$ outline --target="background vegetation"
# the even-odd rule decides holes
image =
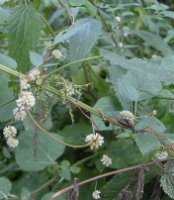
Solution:
[[[174,12],[174,4],[172,0],[165,1],[149,0],[50,0],[0,0],[0,129],[1,133],[0,170],[0,199],[45,200],[52,199],[87,200],[92,199],[92,194],[96,189],[100,191],[101,200],[159,199],[163,200],[174,199],[174,162],[172,158],[174,147],[174,57],[174,30],[173,26]],[[29,111],[27,117],[21,122],[14,121],[13,110],[21,90],[21,78],[28,76],[32,69],[39,69],[42,75],[38,82],[31,83],[31,88],[36,100],[36,105]],[[8,124],[17,127],[19,144],[16,148],[9,148],[2,131]],[[104,144],[97,149],[90,149],[89,145],[85,143],[85,137],[93,132],[98,132],[104,139]],[[124,110],[128,110],[135,116],[133,124],[119,113]],[[107,167],[100,160],[105,153],[112,159],[112,164]],[[63,194],[59,196],[58,190]]]

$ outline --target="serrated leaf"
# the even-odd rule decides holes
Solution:
[[[143,39],[148,45],[153,47],[161,52],[164,56],[167,55],[168,55],[173,53],[171,49],[164,41],[159,35],[155,34],[145,31],[135,31],[132,33],[134,33]]]
[[[101,112],[102,114],[102,112],[107,114],[111,116],[116,116],[117,113],[118,115],[118,112],[116,112],[116,108],[118,108],[118,105],[117,107],[114,101],[114,98],[107,96],[105,97],[103,97],[98,100],[94,106],[94,108],[100,110]],[[99,130],[104,131],[108,130],[112,130],[113,126],[111,125],[110,125],[107,127],[102,119],[94,115],[92,115],[92,118],[93,120],[96,124]]]
[[[0,53],[0,64],[4,65],[10,68],[16,69],[17,65],[16,61],[8,56]]]
[[[156,151],[154,150],[159,150],[159,149],[161,145],[159,140],[158,137],[152,134],[148,133],[143,133],[141,134],[134,134],[134,139],[139,149],[142,154],[146,154]]]
[[[18,64],[18,70],[24,73],[28,71],[29,70],[31,65],[29,57],[29,51],[34,50],[35,47],[40,34],[41,26],[41,22],[39,13],[30,5],[21,4],[14,7],[12,10],[9,22],[9,32],[8,36],[9,44],[9,48],[10,56],[16,60]]]
[[[164,167],[164,173],[161,177],[160,182],[160,184],[166,194],[170,196],[170,198],[174,199],[174,164],[172,160],[171,161],[167,161],[167,162]]]
[[[128,183],[132,177],[133,175],[133,173],[131,172],[127,172],[120,174],[116,175],[110,180],[107,182],[105,186],[101,189],[102,193],[101,194],[102,200],[113,200],[118,199],[118,196],[117,195],[121,192],[123,188],[125,188]]]
[[[4,25],[6,22],[7,24],[7,22],[9,18],[9,10],[8,10],[4,8],[1,8],[0,6],[0,25]]]
[[[118,169],[126,167],[137,164],[137,163],[144,162],[145,158],[143,158],[143,157],[139,151],[137,147],[131,139],[117,139],[112,146],[111,153],[112,163],[111,167],[114,168]]]
[[[15,106],[14,97],[13,90],[8,87],[9,75],[8,75],[4,73],[0,73],[0,121],[6,121],[10,119],[13,115],[12,111]]]
[[[79,7],[77,6],[82,6],[86,7],[86,8],[93,17],[95,15],[97,10],[95,6],[87,0],[68,0],[68,3],[72,6]]]
[[[28,131],[21,133],[18,139],[19,139],[19,145],[16,149],[15,154],[17,164],[21,167],[21,169],[28,171],[38,171],[42,170],[47,166],[53,164],[55,160],[63,154],[64,150],[64,145],[61,144],[54,140],[48,136],[40,132],[38,132],[37,140],[38,142],[36,149],[36,154],[34,151],[34,131]],[[57,134],[53,134],[54,136],[59,137]]]
[[[73,37],[71,37],[69,44],[69,61],[77,60],[85,57],[88,55],[91,49],[94,45],[98,37],[101,32],[101,26],[100,21],[90,18],[86,18],[78,20],[74,26],[77,27],[79,27],[79,29]],[[79,65],[77,65],[73,67],[72,71],[73,71],[78,68]]]
[[[165,132],[166,130],[165,126],[164,125],[161,121],[154,117],[151,117],[142,119],[136,124],[135,129],[135,130],[140,131],[138,130],[142,130],[148,127],[150,127],[154,129],[159,132]]]
[[[39,54],[35,52],[30,52],[30,60],[33,66],[37,67],[37,66],[41,65],[42,62],[43,64],[43,57]]]
[[[12,185],[10,181],[8,181],[10,180],[4,177],[0,177],[0,199],[7,199],[8,194],[9,195],[12,188]]]

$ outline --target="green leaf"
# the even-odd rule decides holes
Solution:
[[[1,8],[0,6],[0,25],[2,25],[6,24],[9,18],[9,10],[8,10],[4,8]],[[1,5],[1,1],[0,3]]]
[[[160,184],[166,194],[170,196],[170,198],[174,199],[174,165],[173,161],[169,161],[165,164],[164,169],[164,173],[161,177],[160,182]]]
[[[21,133],[18,139],[19,139],[19,145],[16,149],[15,154],[17,164],[24,170],[29,171],[37,171],[42,170],[47,166],[48,166],[55,163],[53,162],[62,155],[64,151],[64,145],[61,144],[41,132],[38,132],[37,139],[37,143],[38,143],[35,147],[34,135],[34,131],[27,131],[22,133]],[[60,137],[56,134],[52,134],[55,136],[59,138]]]
[[[10,181],[8,181],[10,180],[4,177],[0,177],[0,199],[7,199],[8,194],[9,195],[12,188],[12,185]]]
[[[42,62],[43,64],[43,57],[39,54],[34,52],[30,52],[30,60],[33,66],[37,67],[37,66],[41,65]]]
[[[30,5],[21,4],[14,7],[12,10],[9,23],[9,32],[8,36],[9,42],[9,48],[10,56],[16,60],[18,64],[18,70],[24,73],[28,71],[29,70],[31,65],[29,57],[29,51],[34,50],[35,47],[40,34],[41,26],[41,22],[39,13]]]
[[[4,65],[11,68],[16,69],[17,65],[16,61],[8,56],[0,53],[0,64]]]
[[[130,180],[133,176],[133,173],[131,172],[127,172],[120,174],[116,175],[104,185],[105,186],[101,189],[102,193],[101,194],[102,200],[113,200],[118,199],[118,196],[117,196],[122,190],[123,189],[124,189]]]
[[[8,87],[9,76],[8,75],[4,73],[0,73],[0,121],[6,121],[13,117],[12,109],[13,110],[15,106],[14,97],[13,90]]]
[[[154,117],[148,117],[150,118],[145,118],[141,120],[136,124],[135,129],[136,130],[142,130],[148,127],[150,127],[154,129],[159,132],[165,132],[166,130],[165,126],[164,125],[161,121]]]
[[[156,151],[154,150],[159,150],[159,149],[161,145],[159,140],[158,137],[152,134],[148,133],[142,133],[140,134],[134,134],[134,139],[141,153],[144,154],[150,153]]]
[[[115,112],[117,111],[115,110],[120,108],[117,106],[114,98],[107,96],[108,97],[103,97],[98,100],[94,106],[94,108],[99,110],[99,112],[100,110],[102,115],[102,112],[107,114],[111,116],[115,116],[118,115],[118,112]],[[96,124],[99,130],[104,131],[108,130],[112,130],[113,128],[112,124],[107,127],[104,122],[103,119],[100,118],[94,115],[92,115],[92,118],[93,120]]]
[[[96,14],[97,10],[95,6],[87,0],[68,0],[68,2],[70,5],[71,6],[77,7],[82,6],[86,7],[86,8],[91,15],[94,16]]]
[[[86,18],[78,20],[74,26],[74,28],[78,28],[79,29],[73,37],[71,37],[69,44],[69,61],[72,61],[80,59],[86,57],[89,53],[91,49],[94,45],[98,37],[101,32],[101,25],[100,21],[90,18]],[[74,66],[72,71],[75,71],[78,67],[80,65],[76,65]]]
[[[81,122],[78,124],[74,124],[70,126],[65,126],[65,128],[61,131],[60,135],[63,137],[66,142],[74,144],[84,144],[85,139],[86,135],[90,134],[92,131],[91,126],[88,124]],[[78,137],[78,141],[77,139]]]
[[[148,45],[153,47],[157,50],[159,50],[164,56],[167,55],[171,54],[173,53],[171,49],[164,41],[159,35],[155,34],[145,31],[135,31],[132,33],[134,33],[138,36],[142,38],[144,41],[145,39],[146,44],[148,44]]]
[[[126,167],[137,164],[141,162],[144,162],[145,157],[144,159],[143,157],[139,151],[137,147],[131,139],[117,139],[112,146],[111,153],[112,163],[111,167],[114,168],[118,169]]]

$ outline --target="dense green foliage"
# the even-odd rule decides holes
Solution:
[[[174,50],[173,46],[174,40],[174,3],[170,1],[143,0],[16,0],[0,0],[0,141],[0,199],[43,200],[55,199],[64,200],[87,200],[92,199],[92,193],[96,190],[102,191],[100,195],[102,200],[129,200],[174,199],[174,143]],[[24,120],[15,120],[14,107],[20,108],[21,100],[25,93],[30,94],[31,90],[34,96],[28,97],[32,105],[25,104],[21,106],[26,115]],[[102,136],[105,142],[97,148],[92,149],[85,138],[92,133],[98,135],[96,141]],[[4,128],[11,125],[17,128],[17,135],[5,136]],[[109,156],[113,161],[107,166],[101,161],[103,155]],[[9,145],[8,136],[19,141],[16,148]],[[57,196],[59,191],[73,184],[70,189]],[[31,86],[25,89],[22,85],[25,78]],[[36,69],[40,71],[35,81],[33,74]],[[128,118],[121,111],[130,111]],[[85,179],[88,183],[81,183]],[[107,172],[106,176],[100,177]],[[88,179],[95,177],[92,181]]]

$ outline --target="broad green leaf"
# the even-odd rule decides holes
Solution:
[[[161,121],[154,117],[150,117],[142,119],[136,124],[135,129],[136,130],[142,130],[148,127],[152,128],[156,131],[161,132],[165,132],[166,130],[166,129],[164,125]]]
[[[34,131],[28,131],[21,133],[18,139],[19,139],[19,145],[16,149],[15,154],[17,164],[21,167],[21,169],[28,171],[38,171],[42,170],[47,166],[54,164],[54,161],[62,155],[64,151],[64,146],[43,133],[42,132],[38,132],[37,139],[37,144],[38,142],[37,146],[34,141]],[[59,138],[60,137],[56,134],[52,134],[55,136]]]
[[[118,199],[118,195],[122,190],[123,189],[124,189],[133,176],[133,173],[131,172],[127,172],[120,174],[116,175],[104,185],[104,187],[100,190],[102,191],[101,194],[102,200],[113,200]]]
[[[10,180],[4,177],[0,177],[0,199],[7,199],[8,194],[9,195],[12,188],[12,185],[10,181],[8,181]]]
[[[174,166],[173,161],[168,161],[165,165],[164,169],[164,173],[161,177],[160,182],[160,184],[166,194],[170,196],[170,198],[174,199]]]
[[[16,69],[17,65],[16,61],[8,56],[0,53],[0,64],[4,65],[11,68]]]
[[[90,18],[79,19],[75,24],[74,27],[79,29],[73,37],[71,37],[69,44],[69,61],[72,61],[86,57],[90,52],[90,51],[94,45],[98,37],[101,32],[101,26],[100,21]],[[78,70],[78,65],[77,65],[73,67],[72,71],[75,71],[77,68]]]
[[[91,126],[88,124],[81,122],[72,126],[72,125],[65,126],[65,128],[61,131],[60,135],[63,137],[66,142],[74,144],[84,144],[86,135],[90,134],[92,131]],[[78,137],[78,141],[77,139]]]
[[[1,8],[0,6],[0,25],[2,25],[6,24],[9,18],[9,10],[8,10],[4,8]],[[0,4],[1,4],[1,3],[0,2]]]
[[[13,117],[12,109],[13,110],[15,106],[14,97],[13,90],[8,87],[9,76],[6,74],[1,72],[0,75],[0,121],[6,121]]]
[[[112,163],[111,167],[114,168],[118,169],[126,167],[137,164],[144,161],[145,157],[144,159],[142,155],[139,151],[137,147],[131,139],[117,139],[112,146],[111,153]]]
[[[103,97],[98,100],[94,106],[94,108],[99,110],[100,112],[101,110],[101,114],[104,113],[105,113],[111,116],[115,116],[118,115],[118,111],[115,110],[120,108],[118,107],[120,106],[116,105],[116,102],[114,98],[107,96],[108,97]],[[94,115],[92,115],[92,118],[96,124],[99,130],[103,131],[108,130],[112,130],[113,128],[113,126],[111,124],[107,127],[104,122],[103,119],[100,118]]]
[[[33,66],[37,67],[37,66],[41,65],[42,62],[43,64],[43,57],[39,54],[34,52],[30,52],[30,60]]]
[[[15,6],[12,10],[9,23],[9,32],[8,36],[9,42],[9,48],[10,56],[16,60],[18,64],[18,70],[24,73],[28,71],[29,70],[31,65],[29,57],[29,52],[35,48],[37,41],[38,40],[41,28],[41,21],[39,13],[30,5],[28,4],[22,4]]]
[[[86,7],[86,8],[93,17],[95,15],[97,10],[95,6],[87,0],[68,0],[68,2],[70,5],[71,6],[77,7],[82,6]]]
[[[159,149],[161,145],[159,140],[158,137],[150,133],[142,133],[138,134],[134,134],[134,139],[139,149],[142,154],[147,154],[153,152],[157,150],[159,150]]]
[[[155,34],[145,31],[136,31],[132,32],[134,33],[140,37],[144,40],[145,40],[146,44],[148,44],[150,46],[154,47],[155,49],[160,51],[164,56],[167,55],[171,54],[173,53],[171,49],[164,41],[159,35]]]

